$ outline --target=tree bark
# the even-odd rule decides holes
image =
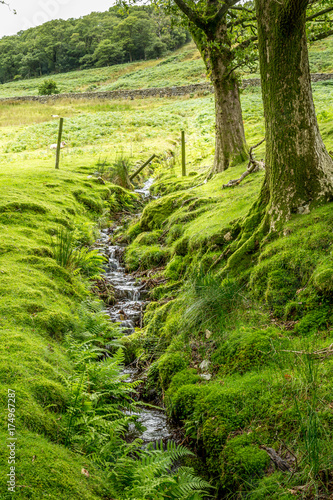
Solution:
[[[265,183],[269,191],[268,215],[270,228],[274,229],[295,213],[308,213],[314,205],[330,201],[333,197],[333,162],[325,148],[319,131],[312,94],[305,27],[307,0],[255,0],[257,13],[260,64],[266,131],[266,174]]]
[[[221,172],[227,169],[231,165],[247,159],[247,151],[240,99],[238,80],[234,72],[233,57],[230,41],[227,29],[226,22],[222,22],[216,27],[211,27],[207,24],[207,29],[205,33],[193,25],[191,27],[191,32],[205,63],[207,71],[215,90],[215,152],[213,173]]]

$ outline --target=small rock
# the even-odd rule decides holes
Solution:
[[[202,361],[202,362],[199,367],[201,371],[207,371],[211,363],[209,362],[211,361],[206,360]]]
[[[232,240],[232,237],[231,232],[229,232],[224,235],[224,239],[228,242]]]
[[[207,339],[209,339],[211,337],[212,333],[212,332],[207,329],[205,333],[206,340]]]

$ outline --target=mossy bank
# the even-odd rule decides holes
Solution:
[[[228,170],[204,184],[205,174],[196,173],[184,178],[162,168],[153,188],[153,193],[160,196],[145,207],[142,215],[117,237],[129,243],[125,258],[128,270],[156,269],[148,274],[158,284],[150,292],[151,301],[146,310],[143,330],[126,338],[129,362],[137,359],[146,368],[145,396],[152,401],[164,401],[169,417],[183,429],[185,442],[195,449],[199,458],[197,468],[216,485],[216,498],[286,499],[309,498],[331,491],[332,398],[333,394],[331,381],[333,366],[331,357],[333,280],[333,204],[328,204],[307,215],[295,215],[279,234],[272,235],[243,257],[238,266],[225,270],[229,258],[237,247],[242,221],[258,195],[264,172],[255,173],[234,189],[221,189],[231,179],[237,179],[245,168],[244,164]],[[332,148],[332,127],[323,126],[327,146]],[[283,461],[284,472],[274,464],[274,452]]]
[[[0,358],[2,423],[1,434],[2,443],[7,443],[1,447],[1,469],[0,498],[30,498],[93,499],[111,497],[112,491],[102,469],[98,469],[85,457],[64,446],[68,428],[68,408],[71,403],[71,382],[75,366],[69,355],[65,340],[69,335],[82,340],[86,332],[101,324],[98,311],[101,307],[92,292],[92,278],[96,267],[102,263],[96,253],[87,251],[98,234],[98,225],[107,224],[115,207],[126,205],[133,208],[137,202],[137,197],[116,186],[99,184],[95,177],[89,179],[87,170],[78,167],[57,171],[48,167],[39,167],[20,164],[2,170],[0,177],[1,194],[0,213],[1,236],[0,253],[0,319],[1,323]],[[15,391],[15,422],[11,417],[9,423],[15,426],[16,449],[15,464],[16,486],[14,494],[6,488],[10,470],[8,441],[8,390]],[[68,267],[59,261],[55,243],[60,234],[65,234],[75,243],[76,257]],[[115,333],[105,325],[98,334],[106,340]],[[81,470],[89,470],[89,477],[83,474]]]

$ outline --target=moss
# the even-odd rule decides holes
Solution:
[[[332,323],[331,310],[330,306],[326,307],[321,307],[316,310],[311,311],[304,316],[298,323],[293,330],[299,335],[307,335],[316,333],[319,331],[327,328],[328,324]]]
[[[331,294],[333,291],[333,269],[332,264],[324,264],[317,267],[313,275],[313,279],[314,287],[320,292],[324,294]]]
[[[77,190],[73,190],[73,194],[77,200],[85,206],[85,207],[94,211],[97,213],[102,213],[104,208],[104,204],[100,199],[88,194],[87,191],[85,191],[81,189]]]
[[[274,352],[272,346],[278,337],[277,331],[272,328],[265,330],[251,330],[244,327],[240,331],[232,332],[227,339],[222,341],[220,345],[213,354],[211,359],[214,365],[219,368],[219,374],[234,373],[244,373],[255,368],[268,364]]]
[[[191,194],[185,193],[181,195],[176,194],[168,195],[153,201],[146,206],[142,214],[140,221],[140,226],[143,231],[145,231],[157,229],[161,229],[163,224],[172,213],[180,207],[183,202],[191,197]]]
[[[46,330],[49,336],[58,340],[62,340],[66,334],[74,328],[75,324],[73,321],[73,318],[70,314],[63,311],[47,310],[49,311],[44,311],[37,315],[36,322],[37,325],[44,330]]]
[[[5,212],[17,211],[22,213],[25,212],[31,212],[39,214],[46,214],[48,210],[48,208],[41,204],[29,201],[23,202],[25,201],[11,201],[13,202],[6,203],[2,205],[0,205],[0,213]]]
[[[128,249],[125,255],[125,259],[126,267],[129,271],[133,271],[139,269],[149,269],[153,267],[157,267],[161,266],[166,263],[169,257],[170,253],[168,249],[163,247],[159,245],[152,245],[146,246],[136,245],[135,241]]]
[[[256,482],[263,476],[269,465],[270,459],[267,453],[254,444],[255,436],[251,434],[244,434],[229,440],[224,448],[220,458],[222,466],[221,480],[222,486],[227,487],[231,489],[235,488],[240,489],[250,489],[252,483]]]
[[[181,224],[173,224],[170,228],[167,235],[166,242],[169,246],[170,245],[175,241],[179,239],[182,235],[184,231],[184,226]]]
[[[144,232],[138,235],[132,244],[137,245],[146,246],[153,245],[157,244],[161,236],[163,231],[159,230],[155,230],[157,231],[149,232]]]
[[[175,281],[184,276],[188,267],[189,261],[190,263],[190,257],[184,258],[178,255],[174,255],[170,261],[168,263],[164,272],[164,275],[168,278]]]
[[[143,336],[141,330],[136,330],[133,334],[126,336],[121,337],[119,341],[124,348],[125,356],[125,365],[132,363],[136,358],[137,360],[141,354],[142,356],[143,350]]]
[[[67,392],[61,384],[54,381],[49,380],[45,378],[39,378],[38,381],[33,382],[31,389],[37,402],[44,408],[45,408],[52,412],[64,412],[66,408],[69,401],[69,397]]]
[[[172,250],[174,255],[182,256],[186,256],[187,252],[188,252],[189,238],[188,236],[183,236],[181,239],[177,240],[173,246],[173,250]]]
[[[188,362],[184,353],[175,352],[173,353],[168,353],[162,356],[159,361],[158,366],[160,380],[162,389],[165,391],[169,386],[172,378],[176,373],[181,371],[187,366]]]
[[[134,240],[141,232],[141,227],[139,222],[133,223],[135,224],[130,225],[126,233],[128,240],[128,242],[130,242]]]

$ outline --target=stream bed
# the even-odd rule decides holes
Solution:
[[[147,299],[147,292],[144,288],[145,285],[126,272],[122,262],[122,256],[127,246],[114,245],[110,244],[114,232],[120,228],[120,225],[111,229],[102,229],[100,238],[97,242],[97,247],[106,255],[108,260],[105,269],[104,278],[113,286],[115,294],[116,302],[113,306],[108,306],[107,311],[111,321],[120,325],[124,335],[128,335],[134,332],[136,327],[142,327],[143,312],[149,301]],[[139,435],[134,426],[130,427],[128,438],[132,439],[139,437],[143,440],[145,444],[162,440],[165,441],[172,438],[172,431],[171,427],[168,423],[165,411],[143,407],[139,413],[135,413],[138,417],[138,421],[147,429]],[[137,369],[130,366],[124,368],[123,373],[128,375],[127,381],[130,382],[136,379],[139,375]],[[143,198],[149,198],[149,190],[154,180],[149,178],[142,189],[137,189],[136,192],[141,194]]]

